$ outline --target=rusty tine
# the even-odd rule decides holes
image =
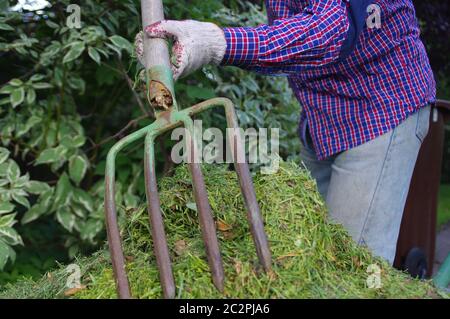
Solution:
[[[121,241],[120,233],[117,218],[117,214],[115,202],[115,160],[117,155],[123,148],[144,136],[146,131],[145,129],[142,129],[124,138],[112,147],[107,156],[105,178],[105,217],[108,240],[113,269],[116,281],[117,290],[120,298],[125,299],[131,298],[131,294],[128,280],[125,268],[125,263]]]
[[[264,230],[264,225],[257,200],[252,180],[247,162],[245,160],[245,150],[240,133],[237,119],[233,103],[227,99],[222,99],[227,121],[227,127],[234,130],[227,130],[230,132],[229,140],[232,148],[233,159],[245,205],[247,209],[247,215],[253,239],[260,262],[266,271],[271,270],[271,254],[266,234]]]
[[[176,291],[169,251],[164,226],[156,180],[154,143],[158,136],[179,126],[184,126],[186,130],[186,139],[194,197],[198,212],[201,230],[213,283],[220,292],[224,290],[224,271],[216,232],[216,228],[201,168],[197,157],[197,147],[192,116],[217,106],[224,108],[228,127],[237,130],[238,124],[233,102],[225,98],[215,98],[179,111],[175,97],[173,79],[166,42],[160,39],[145,39],[144,45],[147,80],[148,99],[155,112],[156,120],[151,124],[123,138],[112,147],[107,156],[105,180],[105,204],[106,226],[113,269],[119,297],[124,299],[132,297],[128,279],[118,223],[115,199],[115,161],[118,153],[133,142],[145,138],[144,166],[146,195],[153,242],[153,247],[159,273],[164,298],[174,298]],[[238,132],[228,130],[235,168],[244,200],[251,232],[259,260],[266,272],[271,269],[271,254],[249,169],[245,159],[244,147],[241,136]],[[162,0],[141,0],[143,26],[164,19]]]
[[[157,186],[155,169],[154,150],[154,136],[150,133],[148,133],[145,140],[145,150],[144,165],[145,179],[146,193],[153,241],[153,245],[161,282],[164,297],[170,299],[175,297],[175,286],[169,253],[160,206],[160,201]]]
[[[197,156],[197,151],[192,120],[188,117],[183,120],[186,131],[186,138],[189,160],[189,167],[192,179],[193,191],[201,227],[202,235],[206,251],[209,266],[212,274],[213,282],[217,289],[222,293],[224,286],[224,272],[221,255],[220,254],[219,245],[216,233],[216,228],[208,198],[206,187]]]

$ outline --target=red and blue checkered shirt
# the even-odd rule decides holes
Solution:
[[[265,0],[270,24],[255,27],[223,28],[228,44],[222,64],[237,66],[269,75],[287,75],[291,86],[303,109],[300,119],[300,131],[305,132],[308,125],[316,155],[322,159],[365,143],[391,130],[411,114],[435,100],[436,86],[425,48],[419,37],[419,26],[411,0]],[[374,18],[378,11],[382,23],[377,27],[369,27],[365,20]],[[368,10],[367,4],[378,5]],[[366,6],[361,11],[361,3]]]

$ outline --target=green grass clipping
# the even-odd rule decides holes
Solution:
[[[212,283],[192,193],[192,183],[186,166],[178,167],[173,176],[162,179],[159,185],[162,207],[177,289],[176,298],[434,298],[447,297],[432,286],[431,281],[418,281],[391,267],[380,259],[373,257],[367,249],[356,245],[342,227],[328,222],[326,208],[308,172],[294,163],[282,163],[276,175],[254,175],[254,184],[270,244],[273,257],[273,270],[266,274],[259,265],[246,217],[246,213],[236,174],[224,166],[204,165],[203,170],[215,219],[226,276],[224,294],[219,293]],[[37,281],[27,280],[4,287],[1,298],[117,298],[109,255],[106,248],[90,257],[80,258],[73,262],[81,268],[81,289],[68,289],[66,285],[69,274],[64,265]],[[128,272],[133,298],[162,298],[162,293],[152,245],[148,214],[145,207],[129,209],[121,215],[121,227]],[[380,285],[374,284],[372,276],[378,276]]]

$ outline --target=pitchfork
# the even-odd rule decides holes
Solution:
[[[156,120],[151,124],[123,138],[112,147],[107,156],[105,187],[105,200],[106,222],[109,246],[118,294],[120,298],[131,298],[130,287],[125,268],[125,263],[117,219],[115,200],[115,160],[118,153],[129,144],[145,137],[145,151],[144,164],[146,193],[155,255],[164,298],[175,298],[175,286],[168,246],[164,228],[156,179],[154,146],[156,137],[177,127],[183,126],[187,130],[186,139],[187,152],[190,156],[189,168],[192,179],[193,191],[199,217],[202,234],[213,283],[221,293],[224,287],[224,271],[213,217],[199,161],[195,160],[198,148],[194,139],[194,127],[192,116],[216,106],[224,107],[228,128],[239,129],[233,103],[227,98],[215,98],[179,111],[174,92],[174,83],[170,64],[168,46],[164,39],[144,39],[144,56],[147,79],[147,97],[155,113]],[[247,216],[259,260],[266,272],[271,269],[271,255],[250,173],[245,158],[238,160],[238,153],[244,151],[240,134],[228,134],[233,140],[232,146],[234,166],[237,173],[247,212]],[[142,20],[144,27],[164,19],[162,0],[141,0]]]

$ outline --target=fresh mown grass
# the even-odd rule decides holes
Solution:
[[[180,166],[172,177],[163,179],[160,184],[161,200],[176,281],[178,298],[425,298],[446,297],[426,281],[422,283],[391,267],[381,260],[373,257],[366,249],[356,245],[341,226],[327,223],[326,209],[308,173],[293,163],[282,163],[279,173],[272,175],[256,175],[254,181],[273,255],[273,272],[263,273],[258,262],[246,219],[244,207],[235,173],[219,166],[203,166],[211,204],[216,219],[226,277],[224,294],[220,294],[212,285],[204,250],[197,215],[193,204],[191,179],[185,166]],[[152,245],[147,213],[144,208],[127,210],[121,221],[128,271],[134,298],[161,298],[161,290]],[[82,271],[82,283],[85,287],[74,294],[70,291],[71,298],[117,298],[109,257],[106,250],[99,252],[93,256],[76,260]],[[2,298],[59,298],[69,294],[65,285],[68,274],[62,267],[37,281],[26,280],[6,287],[0,294]],[[380,266],[381,289],[371,289],[367,287],[368,266],[374,264]]]
[[[450,184],[443,184],[440,186],[439,197],[438,211],[437,222],[438,228],[449,222],[450,222]]]

